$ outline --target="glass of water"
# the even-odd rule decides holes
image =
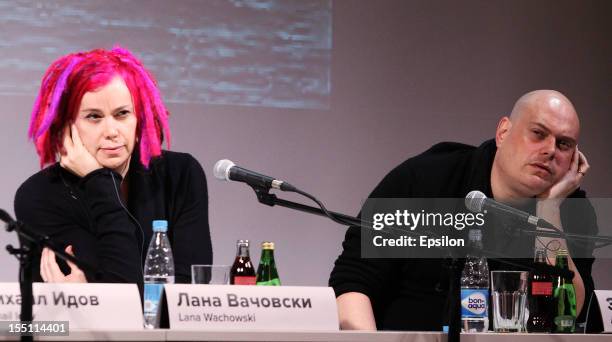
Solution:
[[[525,332],[527,292],[529,275],[527,271],[491,271],[491,279],[493,318],[493,325],[495,332]]]
[[[229,284],[229,277],[230,265],[191,265],[192,284],[206,284],[225,285]]]

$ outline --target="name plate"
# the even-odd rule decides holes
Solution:
[[[298,330],[321,331],[339,331],[339,326],[335,296],[333,290],[327,287],[268,286],[210,285],[165,284],[168,306],[169,320],[171,329],[192,330]]]
[[[601,313],[603,325],[603,332],[608,333],[612,333],[612,290],[595,290],[594,292],[598,302]]]
[[[33,283],[33,316],[35,321],[69,321],[69,329],[108,330],[132,330],[143,329],[143,316],[138,289],[135,284],[112,284],[90,283],[83,284],[61,283]],[[0,283],[0,321],[20,321],[21,299],[19,283]]]

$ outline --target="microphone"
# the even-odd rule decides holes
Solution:
[[[1,209],[0,210],[0,220],[8,224],[13,223],[14,221],[12,218],[5,210]]]
[[[284,191],[294,191],[297,189],[286,182],[237,166],[231,161],[227,159],[222,159],[215,164],[213,171],[214,177],[220,180],[243,182],[251,186],[268,189],[272,188]]]
[[[485,194],[479,191],[475,190],[470,192],[469,192],[465,199],[465,204],[466,208],[473,212],[478,213],[485,211],[490,211],[501,216],[510,217],[529,224],[533,226],[558,230],[558,228],[543,219],[499,202],[492,199],[487,198]]]

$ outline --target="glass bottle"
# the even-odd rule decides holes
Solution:
[[[554,293],[554,320],[555,332],[560,333],[573,333],[575,330],[575,323],[577,310],[576,307],[576,298],[575,289],[571,280],[563,276],[558,276],[555,286]],[[557,267],[563,270],[569,270],[568,261],[568,253],[566,249],[561,249],[557,252],[556,259],[556,267]]]
[[[553,276],[542,267],[547,265],[546,251],[540,248],[536,250],[536,254],[534,262],[535,266],[535,270],[531,274],[529,288],[529,318],[527,324],[527,328],[528,332],[548,333],[552,331],[552,316],[554,299],[553,294]]]
[[[263,242],[261,256],[257,272],[257,285],[279,286],[281,285],[277,270],[275,263],[274,254],[274,242]]]
[[[255,270],[251,262],[249,248],[249,240],[237,240],[237,252],[235,260],[230,271],[230,284],[235,285],[256,285],[256,275]]]

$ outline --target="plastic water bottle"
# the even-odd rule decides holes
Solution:
[[[153,223],[153,235],[150,242],[145,260],[144,271],[144,324],[147,329],[159,328],[160,314],[160,303],[163,291],[164,284],[169,283],[174,283],[174,262],[170,243],[167,236],[168,224],[166,220],[155,220]]]
[[[472,250],[467,256],[465,265],[461,275],[461,308],[462,332],[484,332],[488,331],[489,323],[488,315],[489,303],[489,270],[486,258],[482,254],[482,232],[478,229],[471,229],[469,232],[469,239]]]

